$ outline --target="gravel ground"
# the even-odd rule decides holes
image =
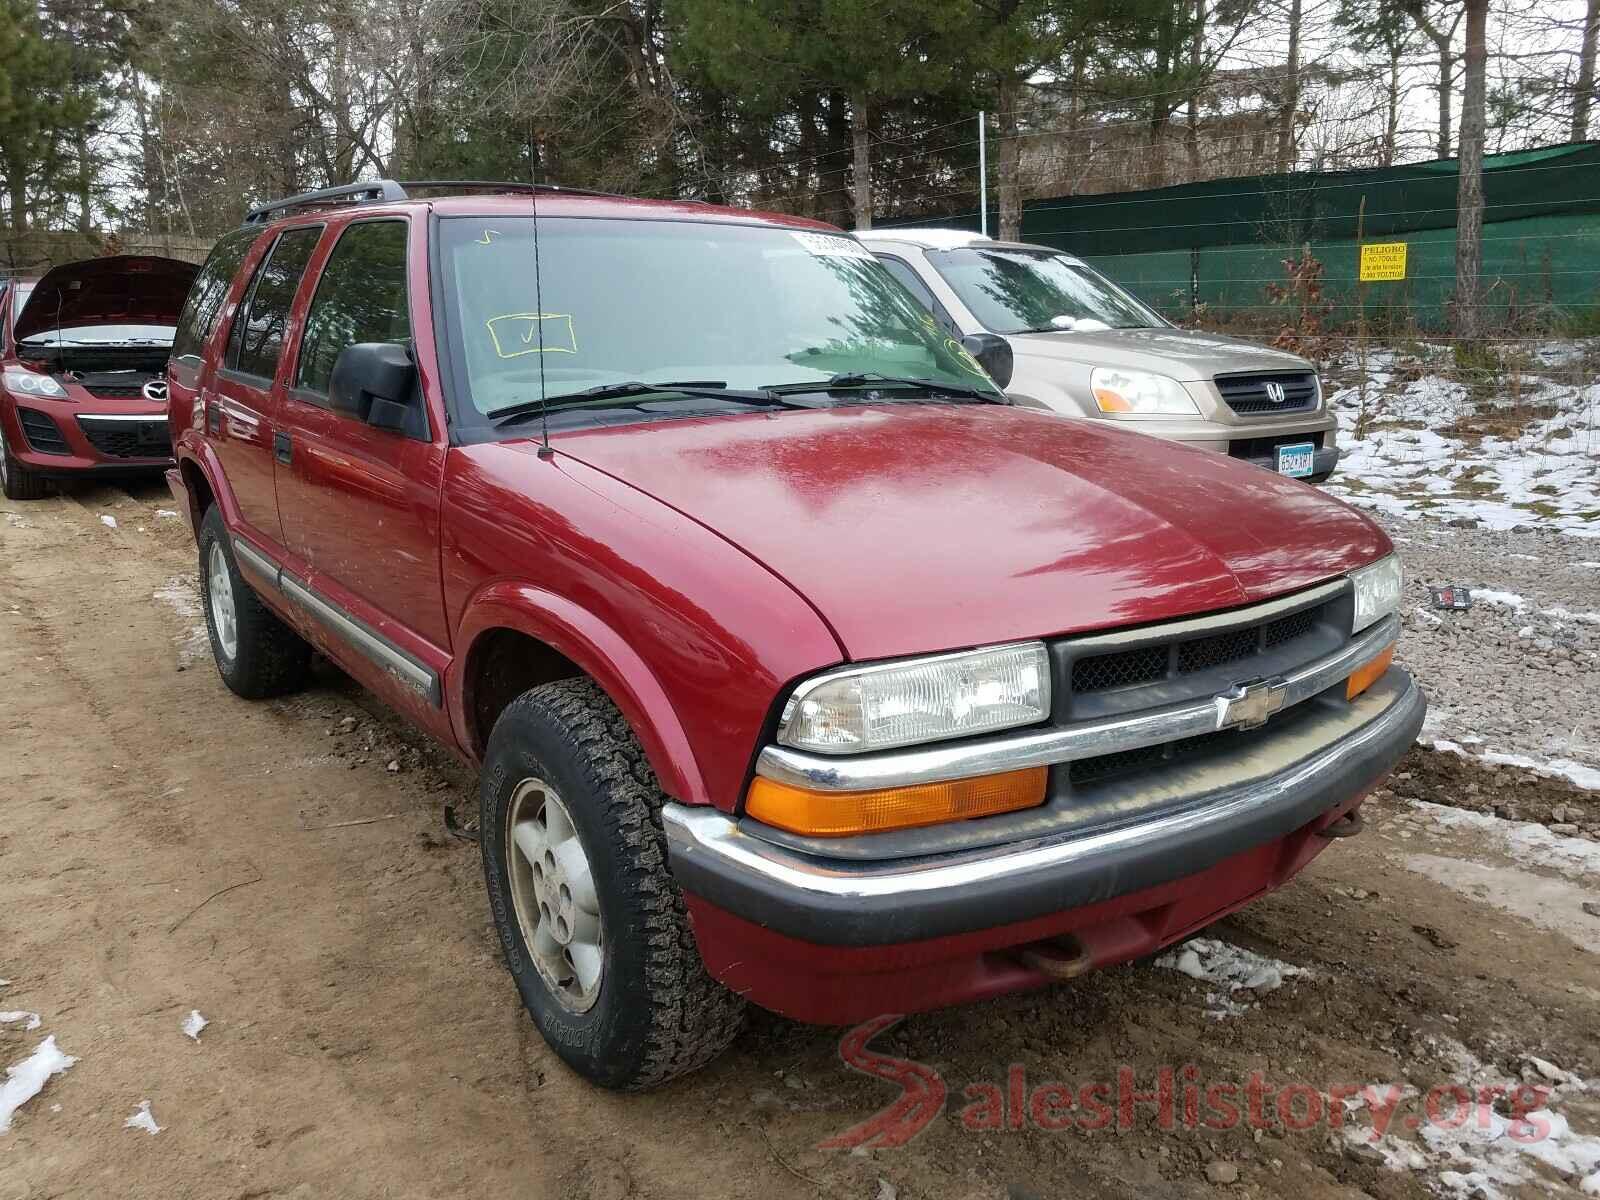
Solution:
[[[1600,769],[1600,540],[1562,535],[1455,528],[1426,519],[1386,520],[1407,572],[1400,657],[1422,681],[1432,703],[1425,735],[1449,740],[1472,749],[1560,760]],[[1467,611],[1436,611],[1431,607],[1428,587],[1463,583],[1477,593]]]

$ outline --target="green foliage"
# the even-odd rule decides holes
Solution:
[[[104,107],[105,90],[93,47],[71,37],[72,29],[44,24],[32,0],[0,0],[0,185],[11,229],[26,229],[39,217],[49,218],[63,209],[68,196],[84,197],[94,168],[87,153],[87,142]]]

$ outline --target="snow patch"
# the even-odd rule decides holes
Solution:
[[[0,1012],[0,1025],[22,1023],[22,1029],[26,1032],[38,1029],[42,1023],[39,1013],[18,1010]]]
[[[210,1022],[197,1010],[192,1010],[181,1026],[182,1032],[192,1040],[198,1041],[201,1032]]]
[[[1519,612],[1526,608],[1528,603],[1524,597],[1514,593],[1492,589],[1483,589],[1473,588],[1470,593],[1473,601],[1508,607]]]
[[[164,519],[176,519],[180,514],[174,510],[162,508],[156,509],[156,517]]]
[[[1497,842],[1502,852],[1526,867],[1551,869],[1576,880],[1587,875],[1600,878],[1600,843],[1554,834],[1543,824],[1511,821],[1491,815],[1420,800],[1409,800],[1408,805],[1416,813],[1440,829],[1467,829],[1482,833]]]
[[[1469,758],[1477,758],[1489,763],[1526,769],[1541,775],[1566,779],[1578,787],[1590,790],[1600,790],[1600,769],[1567,758],[1538,758],[1493,750],[1481,750],[1471,755],[1455,742],[1447,739],[1435,739],[1430,743],[1426,741],[1422,743],[1438,751],[1452,753]]]
[[[0,1087],[0,1135],[10,1131],[13,1115],[21,1106],[40,1092],[51,1077],[72,1067],[79,1060],[60,1052],[53,1035],[45,1038],[32,1055],[7,1069],[7,1079]]]
[[[152,594],[152,598],[168,607],[187,623],[187,629],[172,639],[179,649],[179,662],[186,665],[210,654],[209,634],[203,618],[203,607],[198,587],[191,576],[172,576]]]
[[[1220,985],[1222,990],[1206,992],[1207,1014],[1213,1019],[1241,1015],[1253,1006],[1249,997],[1238,999],[1233,993],[1248,991],[1257,996],[1281,987],[1287,978],[1313,975],[1309,970],[1269,958],[1216,939],[1196,938],[1160,956],[1154,961],[1157,966],[1178,971],[1200,981]]]
[[[118,523],[115,517],[105,514],[101,514],[99,518],[100,522],[107,527],[113,529],[118,529]]]
[[[151,1110],[151,1102],[147,1100],[141,1100],[138,1111],[125,1119],[124,1128],[144,1130],[153,1136],[159,1133],[165,1128],[157,1124]]]

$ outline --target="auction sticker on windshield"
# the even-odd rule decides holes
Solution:
[[[1297,444],[1278,446],[1276,452],[1276,469],[1279,474],[1294,477],[1304,477],[1312,474],[1314,458],[1314,445],[1310,443],[1297,443]]]
[[[811,253],[821,256],[838,256],[864,259],[869,260],[873,259],[872,253],[854,239],[844,235],[819,234],[792,230],[791,236]]]

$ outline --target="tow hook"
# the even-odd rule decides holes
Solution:
[[[1065,935],[1051,940],[1026,945],[1017,949],[1016,954],[1024,965],[1054,979],[1070,979],[1086,973],[1092,967],[1092,960],[1088,951],[1079,940],[1071,935]]]
[[[1329,839],[1338,839],[1352,837],[1362,832],[1364,828],[1364,821],[1358,810],[1353,809],[1342,817],[1326,826],[1315,831],[1318,836]]]

